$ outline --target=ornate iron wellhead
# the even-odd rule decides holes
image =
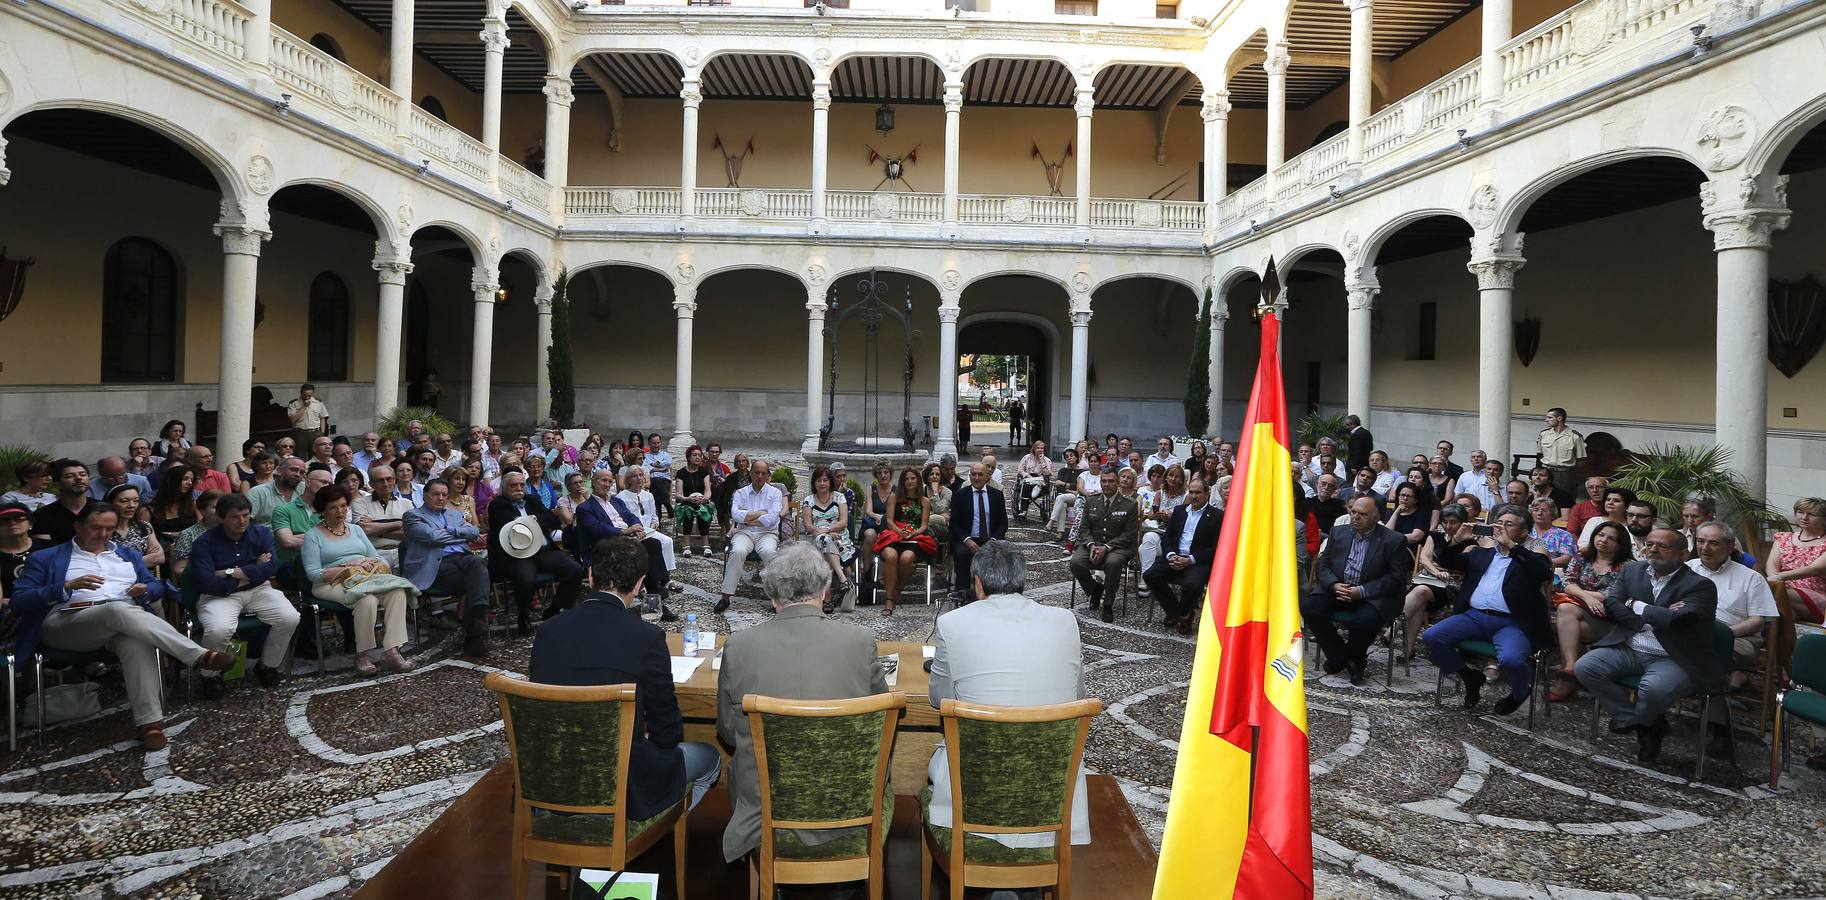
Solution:
[[[856,443],[860,449],[879,449],[879,445],[866,439],[884,437],[880,427],[882,381],[879,369],[882,358],[881,327],[884,319],[892,318],[902,326],[904,338],[904,361],[901,374],[902,388],[902,418],[899,432],[903,453],[913,450],[913,428],[911,420],[911,384],[914,366],[912,353],[911,288],[906,288],[903,303],[896,304],[888,299],[888,286],[872,269],[855,284],[855,298],[845,302],[835,288],[831,290],[824,334],[828,345],[829,361],[826,422],[820,432],[819,449],[830,449],[835,423],[839,368],[839,338],[845,323],[854,316],[863,324],[862,405],[862,433]]]

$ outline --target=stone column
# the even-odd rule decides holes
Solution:
[[[1286,72],[1291,62],[1287,41],[1281,39],[1273,44],[1263,64],[1268,78],[1267,131],[1267,143],[1266,152],[1269,196],[1273,195],[1275,171],[1285,160],[1286,80]]]
[[[1207,404],[1209,434],[1221,437],[1224,433],[1222,420],[1223,416],[1224,335],[1228,317],[1228,307],[1223,297],[1214,294],[1210,325],[1208,378],[1209,392]]]
[[[817,451],[823,421],[825,401],[823,391],[824,367],[825,319],[828,305],[823,286],[819,284],[808,285],[806,309],[808,314],[807,349],[806,431],[802,445],[802,453]]]
[[[554,293],[552,285],[542,281],[535,290],[534,302],[536,315],[535,384],[535,399],[536,423],[543,424],[551,418],[551,383],[549,365],[553,326],[552,322]]]
[[[1227,92],[1220,89],[1204,93],[1201,109],[1201,118],[1204,124],[1204,195],[1206,211],[1206,232],[1215,232],[1218,225],[1218,203],[1227,191],[1227,116],[1230,109]]]
[[[680,213],[682,218],[689,219],[695,215],[696,202],[695,193],[697,170],[698,115],[702,97],[699,80],[693,74],[684,79],[680,95],[683,104],[682,127],[681,177]]]
[[[414,41],[414,0],[391,0],[391,25],[389,30],[390,60],[388,87],[401,98],[396,126],[397,135],[409,141],[412,131],[412,111],[416,105],[413,93]]]
[[[1085,438],[1087,431],[1088,411],[1088,330],[1092,311],[1085,307],[1071,309],[1069,315],[1072,329],[1071,338],[1071,392],[1069,422],[1069,431],[1063,439],[1070,442]]]
[[[269,78],[271,42],[271,0],[242,0],[242,4],[252,15],[246,23],[243,47],[244,59],[257,82]]]
[[[934,457],[958,453],[956,425],[958,365],[957,352],[957,323],[960,313],[961,292],[943,292],[938,310],[940,326],[938,377],[939,381],[938,402],[939,434],[935,437]]]
[[[384,255],[376,257],[372,264],[378,274],[379,294],[376,334],[376,359],[374,397],[376,423],[380,422],[399,405],[399,387],[401,379],[401,356],[405,286],[407,277],[413,269],[409,255],[395,256]]]
[[[674,306],[676,317],[675,430],[668,451],[678,456],[694,442],[691,426],[691,402],[693,359],[693,324],[696,307],[694,283],[686,282],[675,286]]]
[[[223,307],[221,323],[217,410],[218,422],[215,451],[217,460],[225,468],[250,434],[254,359],[254,339],[258,264],[262,242],[270,237],[270,232],[245,222],[222,221],[214,226],[214,232],[222,238],[224,257]]]
[[[570,122],[571,108],[574,101],[573,84],[567,74],[547,74],[543,90],[546,100],[544,179],[558,189],[556,193],[558,212],[563,208],[563,190],[568,183],[568,154],[570,139]]]
[[[945,137],[944,141],[945,163],[943,187],[943,229],[946,234],[955,234],[959,219],[959,177],[961,169],[961,110],[963,103],[962,82],[947,82],[944,86],[943,102],[945,111]]]
[[[1349,309],[1347,323],[1347,413],[1359,416],[1366,427],[1371,423],[1371,397],[1372,359],[1371,334],[1373,303],[1380,289],[1376,282],[1367,280],[1346,285]]]
[[[832,98],[829,80],[814,81],[812,94],[813,110],[811,193],[811,217],[814,231],[823,232],[827,211],[828,139],[828,119]]]
[[[1482,27],[1481,36],[1479,116],[1483,127],[1495,124],[1496,114],[1495,108],[1502,98],[1504,82],[1501,49],[1513,36],[1512,23],[1512,0],[1486,0],[1482,5],[1481,18]]]
[[[1513,353],[1513,326],[1512,311],[1515,273],[1525,264],[1520,255],[1506,254],[1474,259],[1467,267],[1477,278],[1480,293],[1478,446],[1492,459],[1501,460],[1507,467],[1511,459],[1511,357]]]
[[[1780,176],[1773,191],[1759,192],[1747,178],[1743,186],[1748,199],[1741,208],[1721,209],[1711,182],[1703,186],[1704,226],[1713,232],[1717,263],[1717,329],[1715,408],[1716,444],[1730,452],[1730,465],[1754,496],[1767,495],[1768,345],[1768,257],[1773,232],[1787,227],[1791,215],[1786,207],[1786,176]]]
[[[1077,152],[1076,205],[1075,224],[1080,228],[1086,228],[1090,225],[1091,201],[1091,127],[1094,108],[1093,87],[1089,82],[1079,82],[1074,110],[1076,115],[1077,131],[1076,136]]]
[[[1361,167],[1365,154],[1365,133],[1364,124],[1370,114],[1373,21],[1372,23],[1372,0],[1344,0],[1351,13],[1349,68],[1349,107],[1347,157],[1349,166],[1354,169]]]
[[[472,343],[472,358],[470,378],[469,424],[489,425],[489,408],[492,374],[494,307],[499,286],[492,271],[481,267],[476,267],[471,285],[475,303]]]
[[[487,179],[490,185],[497,185],[499,180],[500,126],[503,58],[508,44],[507,27],[501,11],[493,7],[491,3],[489,16],[485,17],[480,35],[485,51],[482,129],[482,141],[490,152],[487,161]]]

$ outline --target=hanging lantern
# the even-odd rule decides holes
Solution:
[[[29,268],[35,264],[35,258],[5,259],[4,248],[0,246],[0,320],[4,320],[14,312],[21,300]]]
[[[895,109],[889,104],[884,102],[876,111],[875,118],[875,130],[884,135],[891,133],[895,128]]]

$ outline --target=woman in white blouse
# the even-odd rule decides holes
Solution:
[[[668,573],[677,571],[672,537],[660,528],[656,500],[648,490],[649,478],[647,470],[639,466],[626,466],[623,471],[621,480],[622,490],[615,496],[638,520],[648,536],[660,540],[665,565]]]

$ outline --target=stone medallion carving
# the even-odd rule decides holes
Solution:
[[[871,217],[879,219],[895,219],[898,212],[898,200],[893,194],[875,193],[870,196],[869,206]]]
[[[695,66],[701,58],[702,52],[699,46],[694,44],[686,46],[683,50],[683,56],[688,64]]]
[[[1004,204],[1004,216],[1009,222],[1018,223],[1023,223],[1028,220],[1032,212],[1032,205],[1030,199],[1023,197],[1013,197],[1006,200]]]
[[[809,284],[815,287],[822,286],[826,281],[828,276],[825,268],[821,264],[813,263],[806,266],[806,278]]]
[[[636,201],[636,195],[633,189],[619,188],[610,191],[609,204],[611,211],[618,213],[629,213],[633,211]]]
[[[1361,252],[1361,238],[1354,229],[1347,229],[1343,241],[1343,252],[1346,260],[1354,260],[1358,258]]]
[[[409,233],[413,222],[413,209],[408,202],[402,202],[397,209],[396,214],[396,219],[403,233]]]
[[[696,274],[694,266],[688,261],[682,260],[676,264],[676,269],[680,282],[688,283],[694,280]]]
[[[766,210],[766,200],[765,193],[758,189],[748,189],[741,192],[739,199],[740,211],[747,216],[761,216]]]
[[[245,172],[250,190],[259,195],[265,195],[271,191],[274,183],[274,171],[270,160],[262,155],[254,155],[249,159]]]
[[[1621,7],[1619,0],[1599,0],[1574,6],[1572,14],[1572,51],[1578,55],[1590,55],[1608,45],[1617,35],[1620,23]]]
[[[352,77],[345,69],[337,68],[332,72],[331,83],[331,93],[333,102],[339,107],[346,109],[353,107],[355,100],[355,85]]]
[[[1749,112],[1741,107],[1728,105],[1714,111],[1704,120],[1695,143],[1700,146],[1705,167],[1712,171],[1720,171],[1734,167],[1744,160],[1756,139],[1756,125]]]
[[[954,292],[960,289],[962,285],[962,277],[960,272],[955,269],[946,269],[941,276],[941,285],[944,290],[948,292]]]
[[[488,250],[491,259],[499,260],[501,252],[501,243],[498,235],[489,237]]]
[[[1474,189],[1467,207],[1467,218],[1470,224],[1477,229],[1489,228],[1495,221],[1500,198],[1499,192],[1493,185],[1483,184]]]
[[[169,0],[134,0],[135,4],[141,8],[151,13],[158,14],[162,14],[168,11],[170,4]]]
[[[814,51],[813,58],[815,67],[819,69],[824,69],[828,68],[833,57],[832,51],[827,47],[820,46]]]
[[[1135,211],[1135,221],[1137,226],[1151,228],[1160,226],[1162,219],[1162,209],[1159,203],[1152,202],[1141,202],[1136,204]]]
[[[964,71],[963,56],[961,50],[953,49],[946,54],[946,71],[952,74],[960,74]]]
[[[1091,277],[1088,272],[1081,270],[1073,273],[1071,277],[1071,283],[1074,291],[1081,294],[1087,294],[1091,288]]]

